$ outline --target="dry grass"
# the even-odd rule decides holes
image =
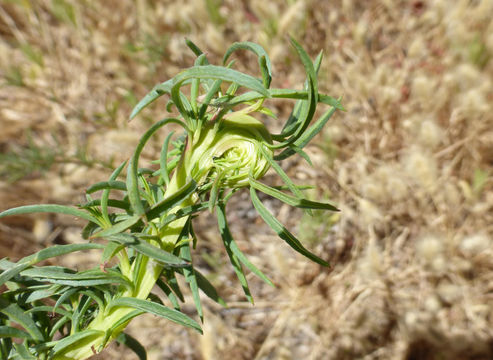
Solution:
[[[287,33],[295,34],[313,56],[321,48],[327,54],[320,75],[320,87],[333,96],[343,95],[347,113],[339,113],[309,150],[315,165],[312,169],[301,163],[289,163],[289,170],[302,182],[318,184],[318,194],[332,198],[342,209],[340,216],[317,215],[303,220],[304,241],[334,264],[330,270],[322,269],[296,256],[271,234],[249,224],[256,221],[249,208],[238,200],[234,234],[256,263],[274,278],[279,287],[271,289],[251,278],[257,306],[246,306],[229,268],[224,265],[220,243],[207,218],[201,220],[202,263],[231,305],[227,310],[209,304],[202,338],[166,322],[148,316],[131,323],[130,332],[148,346],[150,359],[489,359],[493,357],[493,21],[493,4],[490,0],[376,1],[237,1],[223,0],[218,12],[206,9],[211,0],[155,1],[135,0],[79,1],[13,0],[0,3],[0,150],[15,160],[28,156],[29,135],[39,151],[58,149],[51,162],[34,158],[21,168],[35,168],[15,184],[2,183],[0,189],[2,208],[37,202],[76,203],[88,184],[108,176],[107,164],[125,160],[146,125],[160,117],[162,102],[128,125],[126,120],[136,98],[192,62],[192,54],[186,49],[183,38],[188,36],[217,60],[230,42],[245,40],[260,42],[271,54],[278,86],[292,86],[303,82],[303,72],[288,46]],[[66,218],[50,217],[27,220],[16,218],[0,222],[0,254],[17,258],[52,242],[78,241],[78,225]],[[275,211],[280,219],[295,227],[301,215],[279,206]],[[102,358],[134,359],[133,355],[113,346]],[[0,172],[5,178],[17,169],[2,156]],[[241,59],[245,67],[256,65],[253,58]],[[288,113],[287,103],[278,112]]]

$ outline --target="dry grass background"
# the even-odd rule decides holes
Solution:
[[[333,267],[325,270],[297,256],[262,226],[242,197],[230,212],[237,240],[256,263],[277,282],[274,290],[251,278],[256,307],[246,304],[226,262],[210,216],[199,220],[200,255],[196,258],[230,304],[225,310],[208,303],[203,337],[148,315],[134,321],[128,329],[149,348],[149,359],[487,359],[493,358],[493,46],[493,2],[489,0],[372,1],[249,0],[189,0],[173,1],[127,0],[1,0],[0,5],[0,209],[32,202],[77,203],[89,184],[109,177],[109,167],[128,157],[144,128],[162,115],[163,101],[129,124],[126,120],[134,103],[156,83],[165,80],[194,61],[183,40],[187,36],[208,52],[209,57],[217,62],[231,42],[249,40],[265,45],[273,60],[275,86],[297,86],[303,82],[303,68],[288,45],[287,34],[293,34],[313,56],[322,48],[326,54],[319,80],[322,91],[334,96],[343,95],[347,113],[338,113],[308,151],[315,166],[293,161],[286,166],[301,183],[318,184],[313,196],[332,198],[343,211],[338,215],[317,214],[312,219],[272,202],[277,216],[292,227],[315,252],[331,260]],[[0,223],[0,256],[18,258],[52,243],[79,241],[79,224],[70,219],[59,217],[8,218]],[[136,359],[132,354],[114,346],[101,355],[100,359]],[[64,259],[69,265],[91,263],[93,256]],[[246,56],[238,61],[245,69],[257,66],[253,58]],[[160,146],[156,141],[144,155],[154,157]],[[278,104],[278,114],[287,114],[290,105]]]

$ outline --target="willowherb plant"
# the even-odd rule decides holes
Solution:
[[[2,359],[85,359],[101,351],[114,339],[129,346],[142,359],[146,359],[145,351],[136,340],[123,332],[130,320],[143,313],[152,313],[201,332],[200,324],[180,311],[180,301],[184,301],[177,279],[182,276],[190,289],[200,320],[203,313],[198,290],[219,303],[224,304],[214,287],[193,265],[191,253],[196,243],[192,219],[197,214],[208,209],[216,212],[219,230],[229,258],[248,300],[253,302],[243,268],[247,268],[267,283],[274,284],[244,256],[229,231],[225,213],[226,203],[239,188],[249,188],[252,203],[264,221],[292,248],[319,264],[327,266],[327,262],[307,250],[263,205],[256,193],[261,192],[290,205],[305,209],[338,210],[332,205],[305,199],[300,188],[293,183],[277,162],[297,153],[310,161],[302,149],[321,129],[337,109],[342,109],[339,100],[318,93],[316,75],[322,59],[321,53],[313,63],[298,42],[291,40],[306,70],[307,77],[303,90],[271,89],[271,65],[265,50],[257,44],[247,42],[235,43],[226,52],[222,66],[210,65],[206,57],[194,43],[186,41],[197,57],[195,64],[168,81],[158,85],[140,101],[131,114],[132,119],[145,107],[162,95],[169,94],[168,110],[174,106],[179,112],[179,117],[168,117],[152,125],[143,136],[128,163],[121,164],[111,175],[108,181],[97,183],[87,189],[87,202],[77,208],[58,205],[37,205],[15,208],[0,213],[0,217],[37,212],[55,212],[79,217],[89,221],[82,233],[89,243],[51,246],[14,263],[4,259],[0,260],[0,286],[7,286],[0,298],[0,354]],[[35,266],[41,261],[69,253],[89,249],[101,249],[101,267],[79,271],[59,266]],[[172,123],[184,130],[178,138],[171,131],[164,139],[157,170],[138,167],[139,157],[148,140],[161,128]],[[273,116],[273,112],[264,106],[264,100],[281,98],[297,100],[280,134],[271,134],[259,119],[261,115]],[[229,57],[239,49],[251,51],[258,57],[261,79],[233,70]],[[286,186],[271,187],[259,181],[270,167],[277,173]],[[173,308],[167,306],[151,291],[156,284],[166,295]],[[330,108],[311,124],[318,103],[328,104]],[[90,195],[101,190],[101,197],[95,200]],[[126,181],[119,180],[126,165]],[[189,90],[188,96],[181,92],[185,84]],[[119,196],[110,196],[117,191]]]

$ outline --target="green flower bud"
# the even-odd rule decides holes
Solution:
[[[197,181],[206,183],[219,182],[221,187],[236,188],[248,185],[249,176],[259,179],[269,170],[269,163],[264,157],[260,149],[262,147],[268,154],[272,155],[272,150],[267,145],[273,143],[270,134],[265,125],[253,117],[241,111],[237,111],[226,115],[217,123],[202,131],[199,143],[192,147],[192,157],[189,162],[192,167],[190,174]]]

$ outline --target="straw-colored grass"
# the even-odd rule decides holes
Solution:
[[[326,52],[319,82],[322,91],[335,96],[343,95],[347,113],[338,113],[315,143],[307,149],[315,165],[291,162],[287,169],[302,183],[317,184],[313,197],[328,197],[341,207],[341,215],[305,217],[274,202],[270,205],[280,219],[292,227],[315,252],[332,261],[333,267],[327,271],[296,255],[260,226],[250,209],[242,204],[240,195],[231,218],[237,240],[258,266],[271,276],[279,287],[271,289],[252,278],[252,289],[257,301],[255,308],[245,303],[231,270],[226,265],[217,234],[210,231],[209,218],[199,219],[202,256],[198,261],[231,305],[225,310],[208,302],[204,337],[148,315],[132,323],[129,331],[149,348],[149,359],[488,359],[493,357],[493,20],[493,4],[490,0],[376,1],[310,1],[220,0],[145,1],[5,0],[0,3],[0,175],[0,210],[21,204],[43,202],[78,203],[86,185],[109,176],[108,166],[126,159],[146,125],[162,117],[164,101],[130,123],[126,122],[132,106],[156,83],[167,79],[194,60],[183,40],[187,36],[207,51],[210,58],[218,61],[230,42],[249,40],[261,43],[272,57],[277,87],[303,83],[303,70],[289,46],[286,36],[292,33],[314,56],[321,48]],[[49,243],[79,241],[77,222],[59,217],[15,218],[0,222],[0,256],[21,257]],[[103,359],[136,359],[115,345],[99,356]],[[255,59],[247,55],[238,59],[244,68],[254,67]],[[94,259],[68,258],[63,261],[81,266]],[[278,109],[279,117],[289,113],[288,102]],[[158,142],[145,158],[157,156]]]

